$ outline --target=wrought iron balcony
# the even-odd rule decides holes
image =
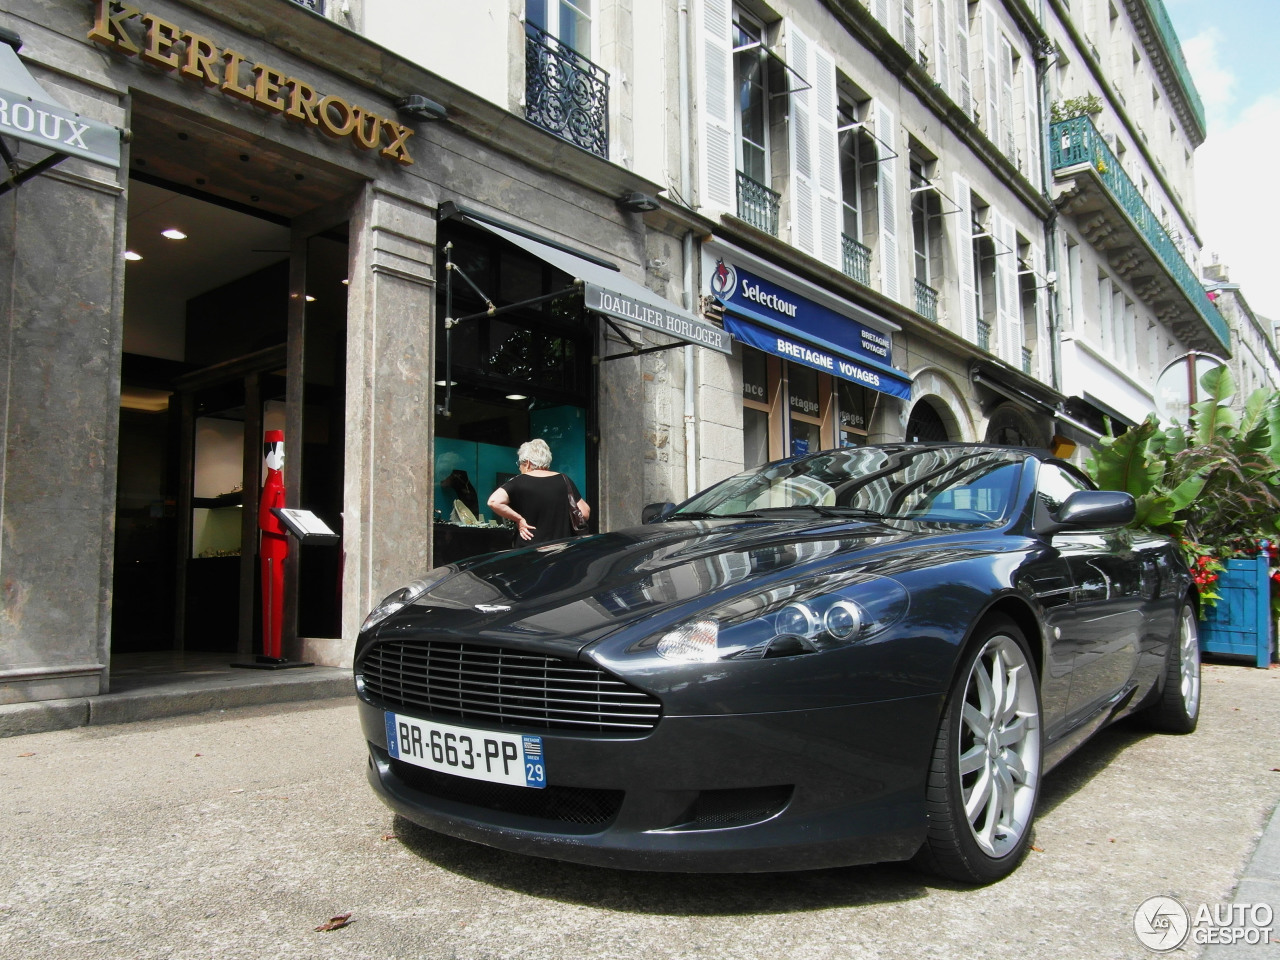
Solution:
[[[737,175],[737,208],[739,217],[759,229],[776,236],[778,232],[780,201],[780,194],[739,171]]]
[[[1171,299],[1167,294],[1178,291],[1194,313],[1176,310],[1162,313],[1161,317],[1175,326],[1179,336],[1208,350],[1229,347],[1231,337],[1226,323],[1176,245],[1088,116],[1082,116],[1052,124],[1050,150],[1052,167],[1059,182],[1066,186],[1056,202],[1065,212],[1091,222],[1085,238],[1094,246],[1108,254],[1114,268],[1149,303]]]
[[[322,15],[324,14],[324,0],[294,0],[292,1],[315,12]]]
[[[603,158],[608,158],[608,111],[609,77],[606,71],[555,37],[526,21],[526,119],[540,127]]]
[[[991,347],[991,326],[986,320],[978,319],[976,324],[977,336],[977,344],[982,350],[990,351]]]
[[[865,285],[870,285],[870,272],[871,250],[847,235],[842,233],[842,264],[843,272],[848,276]]]
[[[937,321],[938,292],[916,278],[914,282],[915,296],[915,308],[917,313],[929,320]]]

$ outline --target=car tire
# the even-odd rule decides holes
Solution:
[[[1148,710],[1146,718],[1152,727],[1165,732],[1181,734],[1191,733],[1196,729],[1200,710],[1201,686],[1201,669],[1197,614],[1191,602],[1184,602],[1178,618],[1177,633],[1172,637],[1166,660],[1164,682],[1160,697]]]
[[[1031,844],[1033,823],[1041,776],[1042,718],[1038,676],[1025,637],[1013,621],[998,615],[982,622],[962,657],[939,726],[926,783],[927,838],[913,861],[922,869],[962,883],[985,884],[1004,878],[1018,866]]]

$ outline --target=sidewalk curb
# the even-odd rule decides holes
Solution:
[[[354,689],[349,669],[325,669],[325,675],[297,675],[271,678],[271,682],[243,685],[211,686],[207,683],[191,682],[170,683],[158,688],[144,689],[89,697],[0,705],[0,738],[89,726],[121,723],[263,704],[354,696]]]
[[[1280,804],[1272,810],[1256,847],[1244,868],[1230,901],[1237,904],[1267,904],[1280,914]],[[1201,956],[1201,960],[1262,960],[1258,951],[1263,950],[1267,956],[1275,956],[1262,945],[1241,943],[1232,944],[1208,944]],[[1273,945],[1280,937],[1280,933],[1273,932]]]

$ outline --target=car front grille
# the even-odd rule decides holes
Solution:
[[[363,676],[365,695],[389,709],[404,709],[436,716],[481,720],[502,725],[586,732],[640,733],[653,729],[661,713],[661,701],[588,663],[476,644],[429,639],[389,641],[373,646],[356,667]]]

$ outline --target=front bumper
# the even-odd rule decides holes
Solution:
[[[940,694],[845,706],[764,714],[664,717],[641,738],[570,736],[547,730],[525,730],[542,736],[548,772],[547,792],[520,787],[476,788],[476,782],[420,770],[389,758],[384,709],[360,700],[361,725],[370,748],[369,781],[387,805],[411,821],[435,831],[514,852],[588,864],[638,870],[706,872],[753,872],[819,868],[908,858],[919,848],[925,834],[924,785],[942,703]]]

